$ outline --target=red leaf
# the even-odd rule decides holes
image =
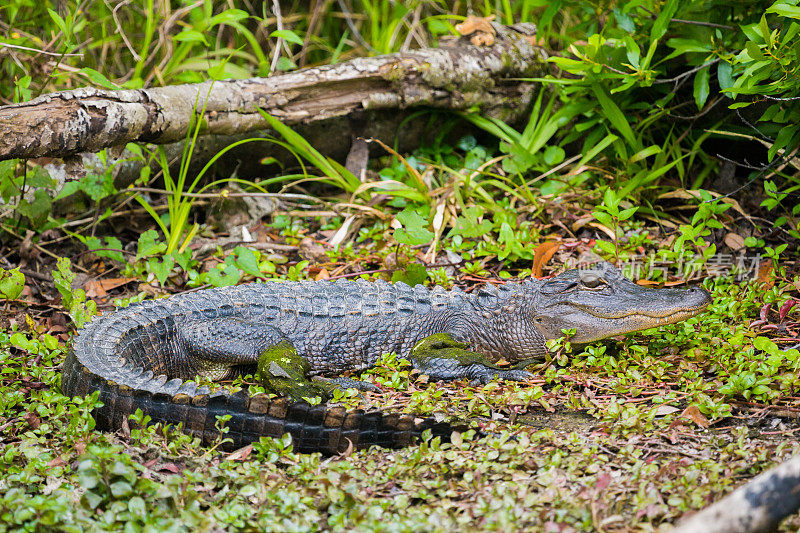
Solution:
[[[180,472],[180,468],[176,465],[175,464],[170,462],[171,463],[165,463],[165,464],[161,466],[159,470],[163,471],[165,470],[174,474],[176,474]]]
[[[23,418],[33,430],[38,429],[41,424],[41,419],[35,414],[27,411]]]
[[[56,457],[52,459],[47,463],[47,467],[50,468],[63,466],[67,463],[60,457]]]
[[[611,481],[611,476],[607,473],[604,472],[597,477],[597,481],[595,485],[596,492],[600,492],[606,489],[610,485]]]
[[[770,304],[766,304],[761,308],[760,312],[760,316],[761,320],[766,321],[767,321],[767,316],[770,306]]]
[[[783,304],[780,308],[779,313],[779,317],[782,322],[788,313],[797,303],[796,299],[791,299]]]

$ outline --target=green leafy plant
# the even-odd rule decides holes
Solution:
[[[533,168],[542,171],[560,164],[565,159],[565,150],[556,144],[546,144],[554,137],[561,127],[565,126],[573,117],[585,110],[585,106],[566,104],[556,108],[557,90],[544,89],[539,92],[524,130],[520,132],[514,129],[501,120],[468,113],[460,114],[463,118],[500,139],[500,150],[509,156],[502,161],[502,166],[505,171],[514,174],[522,174]],[[544,95],[549,92],[549,99],[544,103]]]
[[[619,261],[619,255],[620,223],[628,220],[638,211],[638,206],[635,206],[620,210],[620,205],[621,199],[613,189],[607,188],[604,194],[603,203],[595,207],[595,209],[592,214],[597,221],[613,232],[614,237],[611,243],[600,240],[596,241],[596,245],[605,253],[613,253],[615,262]]]
[[[709,191],[701,190],[697,192],[701,201],[689,225],[684,224],[679,227],[680,234],[673,243],[672,250],[675,255],[675,260],[684,264],[684,272],[689,274],[707,262],[716,252],[716,245],[705,240],[711,233],[711,228],[723,228],[718,218],[731,207],[731,204],[715,200]],[[688,256],[693,251],[693,257]]]
[[[25,275],[17,268],[11,270],[7,270],[0,268],[0,297],[1,297],[7,300],[13,300],[19,297],[25,285]]]
[[[71,269],[71,261],[67,258],[60,258],[57,262],[57,269],[52,271],[55,287],[61,295],[62,304],[77,327],[82,328],[93,315],[97,314],[97,307],[94,301],[86,299],[86,295],[84,290],[79,288],[72,289],[72,283],[75,279],[75,274]]]

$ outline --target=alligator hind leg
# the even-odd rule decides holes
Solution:
[[[199,374],[212,379],[223,379],[237,373],[233,369],[239,365],[256,365],[262,352],[283,342],[288,342],[286,336],[279,330],[271,326],[233,317],[215,319],[200,320],[181,325],[178,335],[185,350],[183,358],[175,358],[175,365],[185,366],[187,370],[176,368],[177,373]]]
[[[286,340],[262,352],[258,360],[258,376],[264,387],[271,392],[297,400],[319,398],[325,403],[331,397],[335,384],[312,381],[307,377],[310,370],[310,365],[307,359],[299,355],[296,349],[290,342]]]
[[[512,380],[521,381],[531,378],[533,374],[520,368],[505,369],[493,364],[485,355],[468,350],[466,344],[457,341],[446,333],[438,333],[425,338],[418,342],[412,349],[409,357],[415,368],[428,375],[435,380],[455,380],[469,377],[473,384],[485,384],[496,377],[503,380]]]
[[[309,380],[310,362],[298,353],[295,347],[281,331],[271,326],[234,317],[188,323],[181,328],[181,336],[187,348],[186,363],[195,374],[199,373],[212,379],[229,378],[243,370],[237,365],[251,365],[256,368],[257,375],[267,391],[298,400],[320,397],[325,402],[331,397],[333,389],[350,387],[362,390],[376,390],[371,384],[343,378],[336,378],[321,382]]]

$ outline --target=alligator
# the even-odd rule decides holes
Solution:
[[[480,384],[494,379],[525,380],[532,376],[523,368],[546,353],[545,341],[565,336],[562,330],[573,329],[572,342],[583,343],[681,321],[702,311],[711,301],[704,289],[647,288],[629,281],[612,265],[604,263],[592,269],[567,271],[550,279],[530,279],[496,286],[489,284],[470,293],[379,281],[328,281],[270,282],[204,290],[133,304],[93,320],[78,335],[63,365],[62,390],[69,396],[84,396],[98,390],[101,406],[94,410],[97,429],[118,430],[138,408],[155,423],[171,424],[207,443],[219,442],[218,415],[229,415],[223,448],[236,449],[263,436],[279,437],[291,433],[296,451],[335,454],[352,447],[409,445],[426,429],[446,439],[452,426],[407,414],[354,410],[326,403],[335,388],[375,389],[374,385],[340,375],[372,367],[383,354],[395,352],[433,380],[469,379]],[[222,381],[244,374],[257,374],[267,392],[253,394],[199,385],[197,377]],[[500,358],[514,367],[498,365]]]

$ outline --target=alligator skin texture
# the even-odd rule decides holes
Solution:
[[[213,444],[220,436],[217,427],[218,415],[230,415],[226,437],[232,440],[222,448],[234,449],[265,436],[279,437],[290,432],[296,451],[335,454],[350,447],[363,448],[372,445],[395,447],[409,445],[425,428],[446,439],[452,427],[432,420],[415,421],[413,415],[347,410],[340,406],[313,405],[300,401],[222,390],[211,392],[191,381],[199,375],[216,380],[254,371],[260,352],[286,340],[310,363],[309,375],[331,376],[372,367],[380,356],[391,351],[404,357],[419,340],[442,332],[492,361],[502,357],[512,363],[545,353],[544,338],[531,323],[525,310],[537,307],[539,281],[485,287],[471,295],[458,290],[362,281],[260,283],[185,293],[174,297],[135,304],[95,319],[80,332],[63,366],[62,390],[70,396],[83,396],[98,390],[102,405],[94,413],[98,429],[116,430],[138,408],[155,422],[182,426],[183,431],[200,438],[204,444]],[[483,381],[496,375],[509,379],[524,379],[528,374],[521,371],[491,371],[481,364],[453,367],[450,361],[428,359],[425,370],[435,379],[471,378]]]

